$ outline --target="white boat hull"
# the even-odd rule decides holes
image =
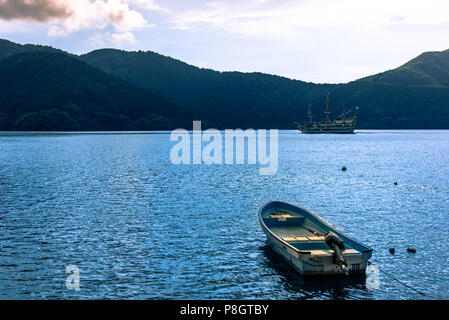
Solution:
[[[259,214],[260,223],[263,230],[267,237],[267,241],[271,248],[291,266],[298,272],[304,275],[343,275],[344,271],[336,264],[331,250],[309,250],[306,248],[301,250],[285,240],[270,229],[264,222],[263,216]],[[372,254],[372,250],[360,244],[360,247],[356,246],[355,241],[345,236],[315,216],[312,217],[322,223],[320,230],[328,229],[327,231],[337,232],[342,237],[357,250],[353,249],[344,250],[343,255],[348,265],[348,270],[350,274],[364,274],[366,270],[368,261]],[[311,213],[299,207],[294,207],[304,211],[311,215]],[[311,244],[313,241],[308,241],[304,245]],[[272,202],[277,204],[280,202]],[[301,210],[301,214],[305,213]],[[294,206],[287,204],[292,207]]]

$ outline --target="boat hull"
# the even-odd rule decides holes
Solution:
[[[331,231],[336,233],[346,241],[344,242],[358,250],[349,249],[347,254],[343,250],[343,254],[348,264],[348,270],[350,274],[365,274],[368,261],[372,253],[372,249],[359,244],[354,240],[343,235],[335,229],[305,209],[281,202],[270,202],[262,207],[259,212],[259,218],[262,229],[266,235],[268,244],[273,250],[277,254],[299,273],[305,276],[344,275],[344,273],[339,266],[335,264],[334,254],[325,253],[321,250],[309,250],[306,248],[299,249],[283,239],[267,226],[264,220],[263,211],[272,206],[293,208],[302,214],[307,213],[308,219],[312,218],[316,229]],[[315,246],[321,243],[313,242],[308,242],[303,245]],[[324,254],[315,254],[317,251],[322,251]]]
[[[298,126],[298,130],[303,133],[306,134],[354,134],[354,127],[339,127],[341,128],[335,127],[330,128],[328,127],[312,127]]]
[[[353,134],[355,133],[354,130],[301,130],[300,129],[301,133],[308,134]]]

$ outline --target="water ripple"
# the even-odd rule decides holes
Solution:
[[[170,143],[167,134],[1,134],[0,142],[0,298],[37,299],[339,299],[417,299],[422,297],[381,274],[379,289],[368,288],[365,277],[349,278],[302,278],[271,251],[258,224],[256,213],[259,206],[270,200],[285,200],[313,210],[335,226],[374,248],[373,263],[409,285],[436,297],[447,296],[449,289],[449,252],[446,247],[449,205],[449,131],[372,131],[346,136],[320,135],[311,137],[286,130],[279,135],[279,172],[274,176],[258,176],[258,166],[174,166],[169,162]],[[66,265],[77,265],[80,270],[80,291],[65,289]],[[408,245],[417,248],[416,255],[405,252]],[[396,255],[389,255],[388,247],[396,247]],[[345,172],[340,170],[343,165],[349,169]]]

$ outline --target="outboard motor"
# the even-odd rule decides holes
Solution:
[[[349,273],[347,266],[348,265],[345,259],[342,254],[342,253],[345,249],[344,245],[344,241],[338,237],[335,233],[334,233],[330,231],[325,235],[325,242],[334,252],[334,256],[335,262],[347,276]]]

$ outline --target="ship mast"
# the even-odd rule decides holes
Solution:
[[[312,107],[311,100],[309,100],[308,109],[308,113],[309,123],[312,123],[313,121]]]
[[[326,101],[326,108],[325,110],[326,118],[325,122],[328,123],[330,123],[330,116],[329,101],[329,97],[327,94],[326,98],[325,103]]]
[[[346,103],[343,103],[343,111],[342,109],[343,120],[345,120],[346,116],[346,108],[345,110]]]

